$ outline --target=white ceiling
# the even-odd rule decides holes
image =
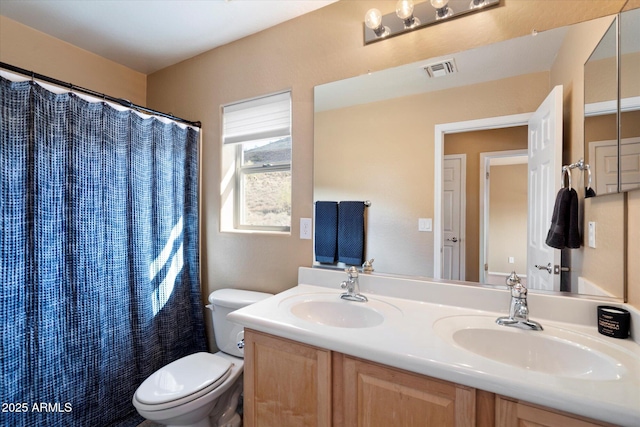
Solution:
[[[549,71],[554,62],[569,27],[561,27],[532,35],[516,38],[478,48],[429,59],[339,81],[317,86],[314,93],[315,111],[321,111],[384,100],[397,97],[442,90],[536,72]],[[430,78],[423,68],[428,65],[450,59],[454,60],[458,72],[443,77]]]
[[[337,0],[54,0],[0,0],[0,14],[35,29],[143,73],[148,74],[217,47],[245,37],[330,4]]]

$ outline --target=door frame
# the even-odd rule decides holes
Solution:
[[[467,158],[466,154],[459,154],[443,155],[443,162],[447,159],[458,159],[460,162],[460,189],[459,193],[460,203],[460,209],[458,221],[459,232],[458,257],[458,280],[464,281],[466,277],[466,172]]]
[[[495,129],[527,125],[529,120],[532,116],[533,112],[513,115],[509,115],[466,121],[438,124],[435,126],[434,137],[434,252],[433,277],[437,279],[442,279],[442,187],[443,171],[442,164],[444,157],[444,139],[446,134],[451,133],[459,133],[471,131]]]

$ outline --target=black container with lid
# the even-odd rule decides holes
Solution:
[[[598,306],[598,333],[615,338],[626,338],[629,336],[630,324],[630,312],[622,308],[611,306]]]

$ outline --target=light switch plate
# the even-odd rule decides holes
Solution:
[[[312,237],[312,219],[310,218],[300,218],[300,239],[311,239]]]
[[[588,223],[588,246],[592,248],[596,248],[596,223],[592,221],[591,221],[589,222]]]
[[[419,218],[418,225],[418,230],[422,232],[428,232],[432,231],[432,218]]]

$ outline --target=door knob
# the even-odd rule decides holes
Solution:
[[[453,237],[449,239],[446,239],[446,241],[450,241],[455,243],[456,242],[458,241],[457,237]]]
[[[546,270],[550,275],[553,271],[551,264],[549,262],[547,266],[537,265],[537,263],[534,267],[540,270]]]

